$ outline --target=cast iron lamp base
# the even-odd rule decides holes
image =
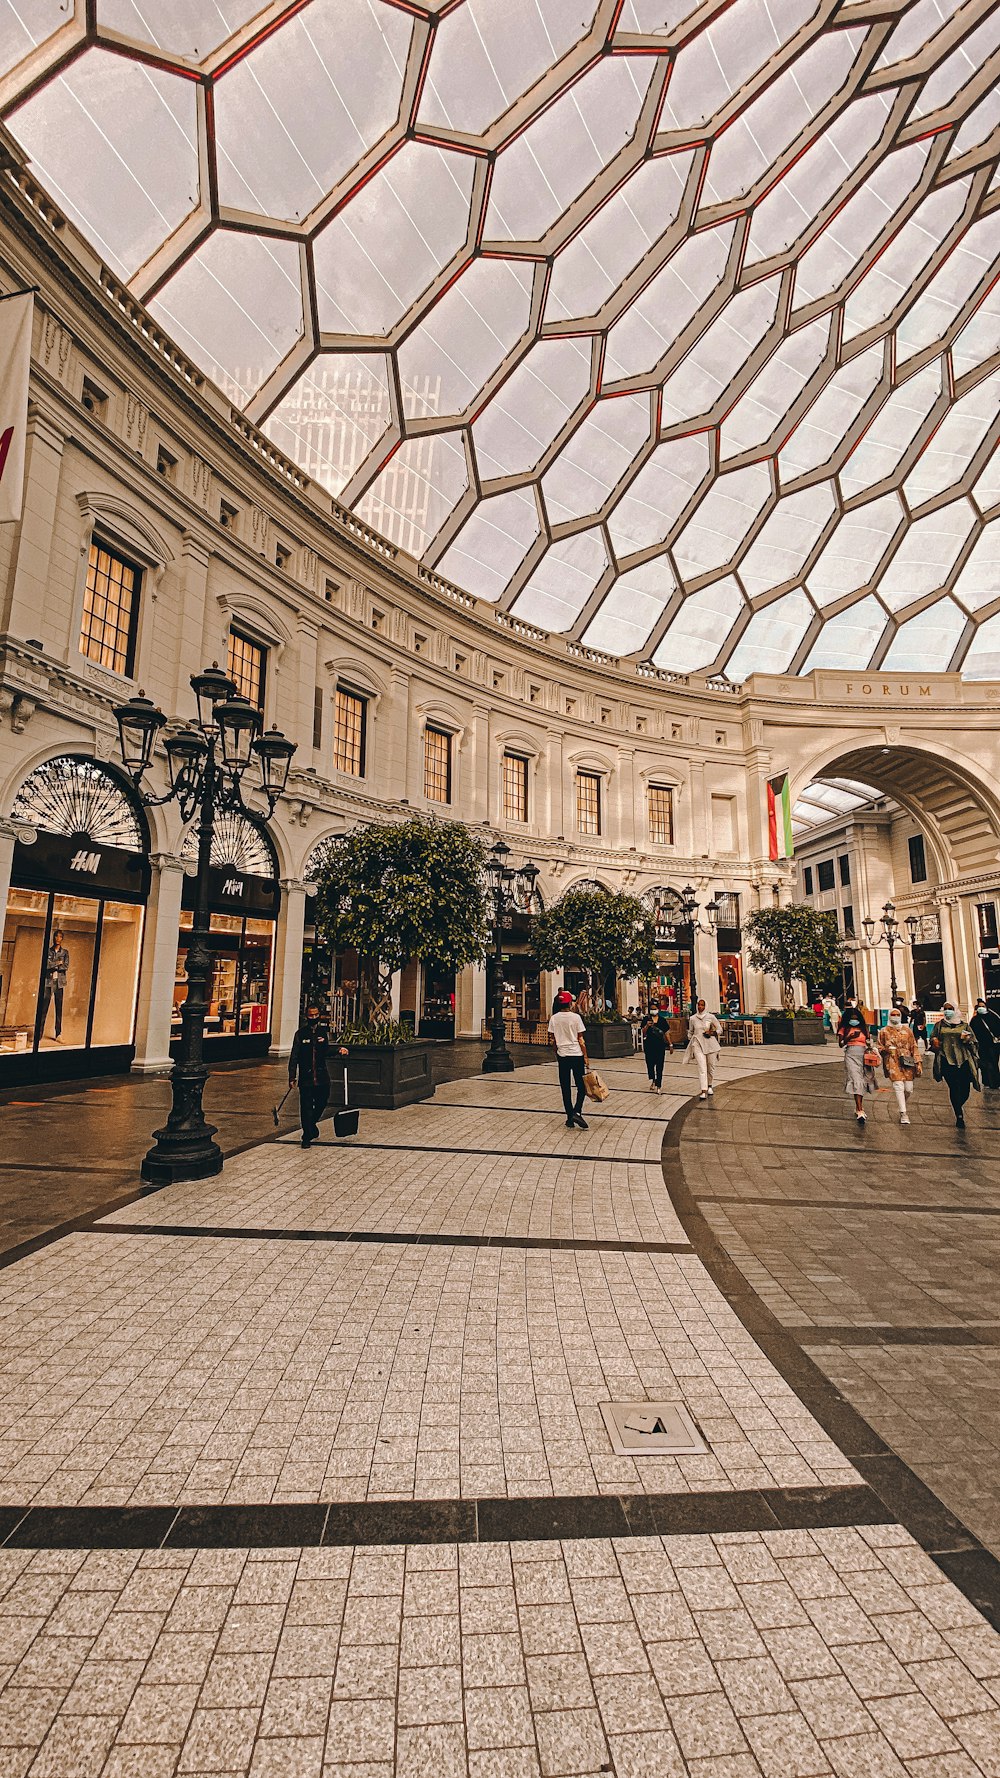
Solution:
[[[484,1057],[482,1065],[482,1072],[489,1073],[509,1072],[515,1070],[515,1063],[508,1051],[505,1049],[501,1051],[488,1051]]]
[[[201,1097],[208,1070],[204,1065],[187,1066],[176,1063],[172,1077],[173,1104],[166,1125],[153,1132],[156,1141],[143,1160],[140,1173],[146,1191],[158,1189],[176,1182],[210,1177],[222,1172],[224,1158],[222,1150],[212,1139],[217,1129],[204,1119],[201,1104]]]

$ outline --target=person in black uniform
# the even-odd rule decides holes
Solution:
[[[984,998],[980,996],[976,1003],[975,1011],[970,1024],[979,1048],[980,1065],[983,1087],[994,1090],[1000,1088],[1000,1014],[988,1007]]]
[[[298,1084],[302,1136],[301,1145],[307,1149],[319,1136],[318,1123],[329,1101],[331,1089],[329,1069],[330,1039],[326,1026],[321,1023],[318,1006],[310,1005],[305,1008],[305,1018],[295,1034],[289,1058],[289,1085]]]

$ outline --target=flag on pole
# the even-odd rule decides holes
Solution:
[[[767,801],[769,858],[773,861],[783,858],[791,858],[794,852],[789,777],[786,773],[769,780],[767,784]]]
[[[21,517],[24,474],[33,301],[31,293],[18,293],[0,301],[0,522],[14,521]]]

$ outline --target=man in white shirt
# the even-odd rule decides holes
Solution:
[[[706,1011],[706,1002],[700,998],[697,1003],[697,1010],[688,1020],[688,1050],[685,1062],[693,1055],[698,1069],[701,1101],[714,1094],[714,1076],[716,1059],[720,1050],[721,1027],[715,1014]]]
[[[548,1025],[549,1038],[556,1050],[560,1086],[566,1115],[566,1127],[587,1129],[587,1125],[581,1113],[585,1095],[584,1076],[588,1063],[585,1038],[585,1024],[579,1013],[573,1010],[573,996],[564,989],[556,995],[553,1012]]]

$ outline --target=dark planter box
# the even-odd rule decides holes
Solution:
[[[589,1056],[598,1059],[608,1059],[633,1056],[634,1049],[631,1025],[622,1021],[609,1024],[587,1025],[585,1040]]]
[[[407,1104],[430,1097],[435,1093],[431,1064],[433,1044],[417,1040],[403,1045],[352,1049],[348,1059],[349,1101],[352,1106],[375,1109],[395,1109]],[[331,1111],[342,1105],[343,1077],[337,1066],[338,1059],[335,1055],[331,1057],[332,1088]]]
[[[821,1045],[825,1043],[825,1033],[822,1020],[814,1015],[807,1019],[788,1018],[783,1015],[765,1015],[762,1021],[764,1044]]]

